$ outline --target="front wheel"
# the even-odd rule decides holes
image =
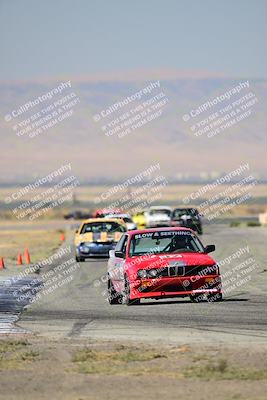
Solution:
[[[222,293],[216,293],[214,294],[209,294],[207,297],[208,302],[221,302],[223,300]]]
[[[130,299],[130,294],[131,290],[129,281],[127,277],[125,277],[124,286],[124,290],[122,300],[123,304],[126,304],[128,306],[135,305],[139,305],[140,303],[140,299]]]
[[[82,257],[80,257],[76,256],[75,258],[76,262],[83,262],[86,260]]]
[[[122,303],[122,299],[120,294],[116,291],[112,282],[109,276],[108,281],[108,300],[109,304],[113,305],[114,304],[120,304]]]
[[[203,301],[203,294],[192,294],[189,296],[192,303],[199,303]]]

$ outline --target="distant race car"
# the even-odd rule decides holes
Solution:
[[[151,206],[148,211],[146,221],[146,227],[148,228],[164,226],[170,226],[171,222],[171,214],[172,210],[171,207],[167,206]]]
[[[201,217],[197,209],[193,208],[177,208],[175,209],[174,209],[171,215],[171,225],[174,226],[178,226],[190,228],[195,231],[199,234],[203,233]]]
[[[134,222],[129,214],[109,214],[104,217],[106,218],[117,218],[122,219],[125,223],[127,227],[127,230],[133,230],[137,229],[137,226]]]
[[[109,256],[109,250],[114,249],[117,243],[121,237],[124,232],[128,231],[126,225],[123,220],[112,218],[108,219],[98,218],[92,219],[84,220],[75,235],[76,262],[80,262],[85,261],[86,258],[100,256]]]
[[[191,300],[197,302],[202,300],[215,301],[222,301],[221,279],[219,268],[215,261],[207,254],[215,250],[215,245],[204,246],[192,230],[185,228],[158,228],[151,229],[131,231],[124,234],[116,246],[115,250],[110,251],[110,257],[108,263],[108,300],[110,304],[124,303],[128,305],[139,304],[141,299],[147,298],[162,299],[174,297],[184,297],[189,296]]]
[[[112,215],[121,213],[120,209],[108,209],[102,208],[104,209],[98,209],[93,212],[92,217],[95,218],[101,218],[106,216],[110,214],[112,214]]]
[[[147,210],[143,210],[135,213],[132,217],[133,220],[136,224],[138,229],[144,229],[146,226],[147,221],[147,217],[148,211]]]
[[[91,214],[89,212],[79,211],[81,210],[78,210],[74,211],[64,215],[64,219],[74,219],[76,220],[87,219],[91,217]]]

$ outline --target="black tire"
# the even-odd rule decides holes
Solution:
[[[83,262],[86,260],[82,257],[75,256],[77,257],[75,257],[77,263],[78,262]]]
[[[110,305],[117,304],[121,304],[122,302],[122,296],[116,291],[112,282],[109,276],[108,279],[108,301]]]
[[[122,302],[128,306],[135,305],[139,305],[140,303],[140,299],[136,299],[132,300],[130,298],[130,286],[129,281],[127,277],[125,277],[124,286],[124,292],[122,298]]]
[[[196,234],[202,235],[203,233],[202,225],[196,224],[195,223],[193,230],[194,230],[198,233]]]
[[[223,301],[223,298],[222,293],[216,293],[214,294],[209,294],[207,297],[207,301],[210,302],[219,302]]]
[[[193,295],[193,294],[189,296],[192,303],[198,303],[203,302],[203,295],[201,294]]]

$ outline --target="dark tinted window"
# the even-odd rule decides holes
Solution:
[[[173,212],[173,218],[179,218],[185,215],[189,216],[193,218],[198,216],[198,211],[196,209],[192,208],[178,208],[180,209],[175,209]]]
[[[115,232],[124,232],[126,231],[124,227],[118,223],[116,222],[108,222],[102,221],[104,222],[97,222],[87,223],[83,225],[81,232],[81,234],[88,233],[92,232],[93,233],[109,232],[107,233]]]

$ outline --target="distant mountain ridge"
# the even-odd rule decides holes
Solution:
[[[210,74],[203,72],[151,71],[144,72],[140,71],[135,74],[114,74],[110,76],[80,77],[65,77],[50,80],[0,83],[1,96],[0,101],[1,117],[0,124],[0,136],[2,153],[0,159],[1,181],[28,181],[37,176],[41,176],[67,162],[71,162],[73,173],[82,180],[120,179],[133,175],[155,162],[160,162],[162,174],[174,178],[183,175],[196,176],[214,171],[219,173],[233,169],[244,162],[248,162],[252,171],[264,178],[266,173],[267,118],[266,114],[267,98],[266,90],[267,81],[263,79],[251,80],[249,90],[257,96],[258,101],[249,117],[212,138],[208,138],[204,135],[197,138],[189,127],[195,122],[192,118],[188,123],[182,117],[206,101],[224,93],[245,79],[230,78],[219,74]],[[5,121],[4,117],[30,100],[37,98],[67,80],[71,80],[71,88],[67,93],[74,92],[80,99],[73,109],[73,115],[34,138],[30,138],[25,135],[18,137],[12,127],[15,123]],[[101,128],[104,119],[99,122],[94,122],[94,116],[111,105],[132,95],[157,79],[160,79],[160,88],[150,96],[162,91],[169,100],[164,108],[161,116],[120,139],[115,135],[108,137]],[[112,118],[120,115],[130,109],[126,107]],[[29,115],[40,109],[36,106]],[[140,100],[131,104],[138,106]]]

